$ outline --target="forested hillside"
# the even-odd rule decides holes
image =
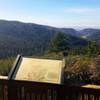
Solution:
[[[91,84],[99,84],[100,86],[100,47],[93,41],[87,43],[89,44],[85,45],[76,47],[71,47],[71,49],[67,41],[67,35],[63,33],[57,33],[53,39],[49,48],[48,53],[43,57],[53,59],[59,59],[57,58],[62,59],[64,57],[66,61],[64,62],[66,62],[65,69],[65,73],[64,75],[65,79],[65,83],[69,84],[70,85],[74,85]]]
[[[92,41],[96,41],[99,46],[100,44],[100,31],[99,31],[95,33],[90,35],[91,36],[86,37],[88,38],[88,40]]]
[[[8,73],[11,68],[16,56],[19,54],[21,54],[25,56],[29,56],[54,59],[61,59],[65,56],[66,61],[65,72],[65,82],[74,85],[72,84],[77,85],[89,83],[100,84],[100,71],[99,73],[100,67],[100,30],[98,29],[86,29],[79,31],[76,30],[71,28],[58,28],[42,25],[35,24],[29,23],[24,23],[16,21],[10,21],[0,20],[0,75],[7,75]]]
[[[13,56],[16,56],[18,54],[22,54],[27,56],[36,55],[43,55],[46,50],[47,50],[48,46],[51,41],[51,40],[55,34],[55,33],[60,32],[62,32],[68,35],[68,39],[67,40],[68,42],[71,46],[86,45],[87,41],[78,37],[71,36],[73,33],[73,35],[78,32],[73,29],[69,28],[64,29],[62,28],[56,28],[48,26],[41,25],[29,23],[24,23],[16,21],[10,21],[0,20],[0,58],[5,58]]]

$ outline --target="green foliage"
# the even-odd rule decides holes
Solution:
[[[88,42],[85,44],[81,41],[77,42],[75,44],[75,38],[71,37],[70,36],[63,33],[56,33],[50,44],[49,48],[48,52],[49,50],[49,53],[59,53],[57,54],[61,53],[66,52],[70,55],[84,55],[88,57],[92,57],[96,56],[100,54],[100,45],[99,47],[95,41],[89,42]],[[72,42],[72,41],[74,41],[74,45]],[[84,45],[80,45],[80,44],[84,44]],[[71,42],[68,42],[70,41],[71,39]],[[78,43],[78,45],[76,44]]]
[[[93,42],[89,43],[87,48],[88,50],[87,51],[87,55],[90,56],[95,56],[99,55],[100,51],[100,47],[97,45],[95,41],[91,41]]]
[[[68,45],[69,47],[69,45],[67,41],[68,37],[69,38],[66,34],[62,33],[56,33],[54,37],[51,42],[50,46],[49,50],[50,48],[50,52],[57,52],[55,53],[63,52],[69,49]]]
[[[11,58],[4,59],[0,59],[0,75],[8,75],[8,74],[11,69],[13,63],[15,59],[14,57],[9,57]]]
[[[74,48],[71,49],[70,52],[71,55],[83,55],[89,57],[94,57],[99,55],[100,53],[100,46],[97,45],[95,41],[91,41],[93,42],[87,42],[89,43],[85,46],[78,46]]]
[[[44,55],[40,57],[42,58],[51,59],[55,59],[58,60],[56,59],[61,60],[63,56],[62,57],[62,53],[57,53],[53,52],[49,53],[51,52],[47,53]]]
[[[41,58],[58,59],[62,59],[63,57],[63,52],[67,52],[68,54],[68,56],[66,58],[65,79],[66,84],[67,83],[76,85],[90,83],[100,84],[100,57],[97,55],[100,55],[100,34],[92,35],[93,36],[89,38],[90,42],[81,38],[77,37],[75,37],[74,32],[76,32],[71,30],[73,29],[59,29],[46,26],[37,25],[33,24],[28,24],[17,22],[11,22],[9,23],[5,21],[2,22],[5,24],[1,24],[0,29],[0,71],[0,75],[7,75],[12,66],[13,63],[15,58],[14,58],[10,56],[15,56],[18,54],[22,54],[26,56],[32,56],[32,55],[40,57],[41,55]],[[93,41],[96,41],[97,38],[97,43]],[[70,32],[71,34],[71,35],[69,34]],[[48,48],[48,52],[47,50]]]
[[[94,58],[95,57],[80,56],[68,56],[66,59],[65,75],[65,83],[72,85],[76,85],[89,84],[99,84],[100,86],[100,80],[99,82],[100,78],[100,71],[99,73],[100,69],[100,56],[98,56]]]

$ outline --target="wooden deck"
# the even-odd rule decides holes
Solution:
[[[83,87],[73,87],[71,86],[72,87],[65,85],[54,84],[44,83],[35,82],[23,81],[18,81],[10,80],[0,79],[0,100],[100,100],[100,89],[91,88]]]

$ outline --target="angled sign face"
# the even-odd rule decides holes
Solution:
[[[55,60],[43,59],[29,58],[25,57],[21,57],[18,64],[18,62],[16,62],[17,64],[11,73],[12,73],[14,74],[10,75],[10,78],[16,80],[24,80],[31,81],[40,82],[44,82],[51,83],[60,84],[62,80],[63,65],[63,61],[61,60]]]

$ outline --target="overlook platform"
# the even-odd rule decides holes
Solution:
[[[26,81],[12,80],[0,79],[0,100],[100,100],[100,89],[81,87],[69,86],[66,84],[67,85],[56,84],[44,83],[36,82]]]
[[[76,86],[68,86],[68,85],[63,83],[62,78],[64,65],[62,61],[56,60],[47,60],[28,58],[23,58],[20,56],[18,56],[16,61],[8,77],[5,77],[1,76],[0,83],[0,100],[100,100],[100,86],[92,85]],[[34,66],[36,67],[33,67]]]

